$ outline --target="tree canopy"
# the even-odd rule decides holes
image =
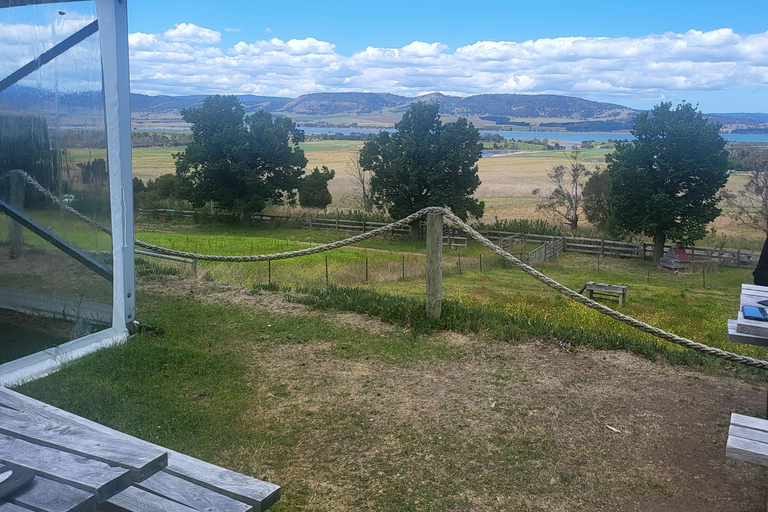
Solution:
[[[662,255],[666,239],[685,245],[705,237],[707,225],[720,214],[718,192],[727,182],[728,153],[724,150],[725,141],[719,134],[720,124],[708,122],[696,108],[685,101],[672,110],[670,102],[663,102],[650,111],[636,115],[631,132],[637,140],[617,144],[616,151],[606,157],[611,183],[611,226],[624,231],[654,237],[654,261],[658,262]]]
[[[268,204],[281,204],[286,200],[291,204],[295,203],[297,189],[307,160],[298,144],[304,140],[304,133],[287,117],[274,117],[268,112],[260,111],[246,117],[243,105],[233,96],[215,96],[206,97],[201,108],[182,109],[182,119],[192,124],[193,140],[184,151],[175,155],[177,173],[187,185],[189,198],[193,205],[200,206],[213,199],[220,207],[244,214],[260,211]]]
[[[381,132],[372,140],[366,142],[360,153],[360,166],[372,172],[370,184],[373,201],[379,208],[386,208],[392,217],[401,218],[428,206],[444,206],[449,208],[459,217],[466,220],[468,216],[482,217],[484,204],[471,196],[480,184],[477,163],[482,151],[478,130],[464,118],[460,118],[455,122],[443,124],[438,115],[439,105],[417,102],[412,105],[395,126],[396,133]]]
[[[599,229],[605,229],[611,214],[611,209],[609,200],[611,183],[609,174],[605,168],[598,168],[590,177],[584,185],[582,199],[582,206],[586,219],[592,224]]]
[[[328,182],[335,177],[335,171],[323,165],[321,170],[316,167],[309,173],[305,175],[300,181],[299,190],[299,202],[302,207],[319,208],[326,208],[332,201],[332,197],[328,187]]]

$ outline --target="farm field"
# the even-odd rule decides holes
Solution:
[[[475,195],[486,203],[484,222],[493,222],[493,218],[508,219],[518,218],[552,220],[551,216],[536,209],[539,199],[532,193],[536,188],[545,194],[552,188],[545,173],[555,166],[567,163],[567,153],[558,151],[524,152],[513,154],[503,154],[481,158],[479,162],[479,175],[482,182]],[[335,177],[328,185],[334,200],[328,210],[354,208],[356,192],[355,181],[349,169],[351,159],[355,158],[363,143],[358,141],[314,141],[302,145],[309,162],[307,168],[326,166],[336,171]],[[134,175],[145,180],[176,171],[171,155],[181,148],[138,148],[133,150]],[[759,250],[763,240],[762,235],[740,225],[727,216],[728,209],[711,226],[721,236],[700,242],[701,246],[714,246],[723,242],[722,235],[731,236],[728,247]],[[605,150],[586,150],[583,154],[586,165],[592,170],[604,160]],[[746,181],[746,176],[735,174],[730,177],[727,188],[733,190],[741,189]],[[273,214],[296,214],[296,210],[288,207],[270,207],[267,211]]]

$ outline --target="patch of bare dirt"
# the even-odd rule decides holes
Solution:
[[[281,314],[318,316],[318,320],[348,325],[404,343],[438,344],[451,350],[448,357],[397,360],[362,351],[360,356],[345,356],[338,342],[323,340],[301,343],[275,343],[256,351],[252,341],[243,341],[238,351],[248,370],[255,401],[244,415],[286,442],[260,442],[222,455],[222,459],[282,485],[286,504],[301,500],[314,510],[516,510],[743,511],[764,509],[766,500],[765,471],[756,465],[725,459],[725,445],[731,411],[761,417],[764,413],[766,386],[721,373],[715,374],[650,360],[622,351],[575,350],[556,340],[533,340],[520,346],[446,331],[422,340],[404,341],[398,329],[356,314],[318,314],[295,304],[285,305],[281,295],[264,292],[253,296],[234,288],[205,284],[194,293],[198,300],[237,305]]]

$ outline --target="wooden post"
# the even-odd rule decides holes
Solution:
[[[18,173],[12,172],[7,175],[9,190],[9,205],[23,213],[24,209],[24,184],[23,177]],[[23,233],[22,226],[17,222],[9,220],[10,232],[10,259],[16,259],[21,256],[23,244]]]
[[[193,258],[191,267],[192,266],[193,275],[196,279],[197,275],[197,268],[198,264],[197,263],[197,259],[194,259]]]
[[[268,260],[268,284],[271,284],[271,260]]]
[[[440,213],[431,213],[427,215],[427,229],[426,246],[427,258],[426,281],[426,309],[428,318],[439,319],[441,315],[442,262],[442,241],[443,215]]]
[[[600,255],[604,255],[604,239],[601,239],[600,248]]]
[[[313,221],[312,217],[309,217],[309,229],[312,230],[313,228]]]
[[[642,242],[642,256],[644,262],[646,259],[646,246],[645,242]]]

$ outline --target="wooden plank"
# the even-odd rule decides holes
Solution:
[[[141,480],[165,467],[167,463],[167,452],[162,448],[147,444],[129,436],[118,437],[88,426],[82,422],[60,414],[51,406],[44,408],[30,404],[21,411],[13,408],[1,408],[0,433],[19,438],[38,445],[51,447],[128,469],[133,480]],[[8,405],[9,390],[0,387],[0,405]],[[19,406],[11,403],[11,407]]]
[[[280,499],[280,487],[276,485],[247,476],[174,451],[169,451],[169,463],[165,471],[169,473],[253,506],[256,512],[264,511]]]
[[[0,405],[9,404],[13,407],[35,407],[46,412],[49,417],[64,419],[71,424],[85,427],[100,432],[111,440],[128,442],[143,448],[161,450],[167,454],[168,467],[167,472],[179,477],[243,502],[253,505],[256,512],[264,511],[280,499],[280,487],[182,454],[133,437],[105,426],[56,408],[20,394],[0,387]]]
[[[202,512],[253,512],[253,506],[244,503],[165,472],[161,471],[142,481],[136,483],[135,487],[157,494]]]
[[[627,286],[617,285],[612,285],[604,283],[593,283],[589,282],[591,283],[587,283],[587,289],[590,289],[594,291],[616,293],[625,294],[627,290]]]
[[[737,320],[729,319],[728,322],[728,340],[732,342],[756,345],[761,346],[768,346],[768,338],[746,334],[737,333]]]
[[[104,512],[194,512],[194,509],[168,499],[134,487],[130,487],[114,496],[100,506]]]
[[[729,436],[737,437],[763,443],[764,444],[768,445],[768,432],[764,431],[765,430],[754,429],[737,425],[730,425],[729,430]]]
[[[768,432],[768,420],[760,418],[756,418],[751,416],[742,415],[737,413],[731,413],[731,425],[734,425]]]
[[[764,443],[738,437],[729,436],[727,441],[726,452],[726,456],[737,459],[762,465],[768,466],[768,446]]]
[[[768,322],[753,320],[749,320],[743,317],[743,311],[739,311],[737,319],[737,332],[741,334],[748,334],[761,337],[768,338]]]
[[[38,445],[19,439],[0,434],[0,461],[15,464],[29,468],[37,474],[60,483],[64,483],[96,495],[97,502],[101,502],[131,485],[129,470],[109,466],[108,464],[51,448]]]
[[[20,491],[5,499],[12,503],[38,512],[90,512],[96,510],[96,500],[94,495],[85,491],[60,483],[49,480],[40,476],[36,475],[32,481]]]
[[[0,502],[0,512],[30,512],[30,509],[25,508],[15,504],[8,502]]]
[[[742,293],[749,292],[767,297],[768,297],[768,287],[744,283],[742,286]]]

